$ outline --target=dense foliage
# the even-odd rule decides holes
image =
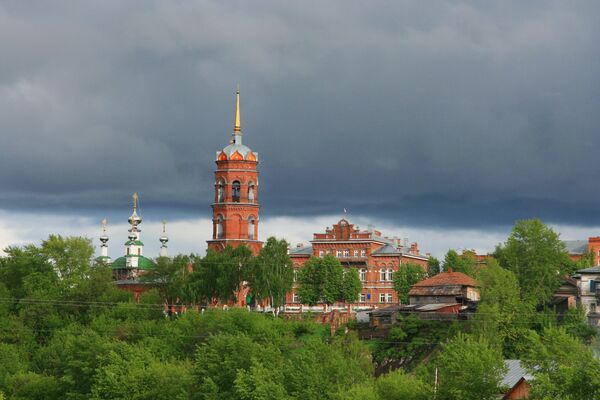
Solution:
[[[398,298],[402,304],[408,304],[409,300],[408,293],[414,284],[426,278],[427,275],[422,266],[416,263],[406,263],[401,265],[401,266],[393,275],[394,288],[398,294]]]
[[[327,255],[323,258],[315,257],[311,257],[305,264],[299,273],[299,286],[298,293],[302,302],[306,304],[312,305],[323,302],[328,304],[332,304],[336,302],[356,302],[362,287],[356,268],[344,268],[341,264],[339,260],[332,255]]]
[[[165,305],[202,304],[233,300],[241,282],[246,282],[258,300],[267,299],[277,307],[291,286],[293,273],[285,242],[269,239],[260,255],[254,258],[246,247],[209,253],[204,257],[182,255],[156,259],[156,267],[146,278],[157,287],[144,293],[138,303],[114,285],[111,270],[101,262],[95,265],[92,259],[93,249],[88,239],[51,236],[39,246],[10,247],[0,259],[0,399],[297,399],[368,400],[391,399],[493,399],[503,390],[500,384],[506,358],[519,358],[534,377],[530,399],[600,399],[600,363],[587,344],[594,340],[595,331],[588,327],[582,309],[572,309],[558,319],[548,300],[561,277],[581,265],[569,261],[554,232],[537,220],[518,222],[507,242],[497,248],[497,259],[489,258],[486,266],[470,269],[472,259],[450,252],[444,263],[474,274],[479,283],[482,297],[473,320],[423,320],[414,315],[400,317],[384,336],[360,342],[353,330],[340,329],[332,338],[328,327],[311,322],[311,317],[288,320],[232,307],[227,311],[209,308],[202,312],[192,307],[185,313],[170,316]],[[299,273],[300,294],[306,303],[355,301],[361,286],[355,269],[343,267],[336,258],[312,258]],[[397,274],[397,288],[404,293],[417,274],[408,267],[405,274]],[[537,275],[546,287],[535,286]],[[546,258],[545,252],[553,252],[553,259]]]

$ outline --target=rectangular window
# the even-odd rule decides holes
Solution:
[[[387,302],[389,303],[393,303],[393,294],[389,293],[387,295]]]
[[[336,250],[336,257],[341,258],[343,254],[343,251],[341,250]]]
[[[595,313],[597,308],[596,303],[590,303],[590,307],[589,309],[590,313]]]
[[[354,250],[353,252],[353,256],[355,257],[359,257],[359,250]]]
[[[361,250],[361,257],[366,257],[366,250],[362,249],[364,250]]]
[[[386,296],[383,292],[382,294],[381,292],[379,302],[381,303],[385,303],[386,301]]]
[[[387,274],[387,280],[389,281],[393,281],[393,271],[392,269],[388,269]]]
[[[361,269],[360,272],[360,280],[364,282],[365,281],[366,281],[367,270],[365,269]]]
[[[320,258],[324,257],[325,253],[323,250],[320,250],[319,253],[319,257],[322,257]]]
[[[597,282],[594,280],[590,280],[590,292],[594,293],[596,292]]]
[[[385,269],[381,269],[380,272],[380,281],[386,281],[386,271]]]
[[[344,250],[344,257],[350,257],[350,250],[346,249],[348,250]]]
[[[295,303],[300,303],[300,299],[298,294],[297,293],[293,293],[293,298],[292,302]]]
[[[366,301],[366,295],[364,294],[360,294],[360,297],[359,302],[361,303],[365,303]]]

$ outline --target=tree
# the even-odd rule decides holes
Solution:
[[[190,284],[189,289],[192,299],[196,302],[212,303],[215,300],[221,300],[222,302],[235,301],[243,279],[243,274],[245,270],[249,269],[252,261],[252,251],[247,247],[242,245],[235,248],[228,246],[221,252],[217,252],[209,248],[205,257],[201,259],[199,258],[193,260],[193,272],[190,278]]]
[[[285,303],[285,295],[291,290],[294,276],[294,271],[292,267],[292,262],[288,255],[288,250],[289,244],[284,240],[278,240],[274,237],[270,237],[265,244],[256,258],[251,264],[247,274],[246,279],[251,290],[257,301],[263,300],[267,298],[271,300],[271,306],[278,307]]]
[[[436,257],[430,256],[428,258],[428,274],[429,276],[433,276],[439,273],[441,269],[440,266],[440,262]]]
[[[506,358],[518,358],[520,341],[527,335],[531,325],[533,325],[532,316],[536,311],[534,307],[521,301],[519,287],[516,276],[510,271],[499,266],[495,259],[489,258],[487,267],[480,270],[478,276],[481,298],[475,318],[475,332],[485,337],[489,342],[500,345]]]
[[[338,259],[331,255],[327,255],[323,258],[311,257],[300,270],[299,277],[299,284],[298,293],[302,302],[308,304],[313,305],[322,302],[328,304],[332,304],[337,301],[356,301],[361,288],[355,284],[360,281],[356,270],[349,268],[346,273]]]
[[[495,257],[502,266],[512,271],[516,276],[519,282],[522,300],[531,302],[535,305],[547,303],[560,285],[561,278],[572,272],[573,264],[570,260],[564,244],[553,230],[545,225],[538,219],[517,221],[507,241],[496,248]]]
[[[454,272],[461,272],[472,277],[474,277],[476,273],[476,260],[475,253],[471,251],[463,251],[463,255],[459,255],[454,249],[450,249],[445,256],[444,261],[444,270],[448,271],[451,267]]]
[[[426,278],[426,273],[421,265],[416,263],[407,263],[405,264],[401,264],[399,269],[393,274],[394,289],[395,289],[402,304],[408,304],[409,300],[408,293],[414,284]]]
[[[42,242],[41,252],[51,263],[60,279],[67,285],[71,285],[82,280],[88,273],[92,264],[92,257],[95,250],[90,239],[79,237],[63,237],[59,235],[50,235],[48,239]]]
[[[380,399],[427,400],[432,398],[432,388],[421,380],[411,375],[406,374],[401,369],[381,376],[375,381],[375,388],[379,398]]]
[[[545,328],[542,333],[541,337],[534,337],[523,356],[526,365],[535,378],[532,383],[531,398],[538,399],[562,399],[566,400],[587,399],[600,399],[600,361],[594,357],[592,350],[570,335],[563,328]]]
[[[483,338],[477,339],[471,336],[459,333],[455,338],[442,346],[442,351],[437,361],[437,365],[439,369],[439,380],[440,384],[439,391],[440,399],[455,400],[470,400],[476,398],[482,400],[492,400],[500,393],[499,386],[506,369],[501,351],[491,345]]]
[[[142,281],[153,284],[157,289],[169,308],[173,305],[184,300],[188,300],[187,286],[188,278],[190,274],[189,267],[192,261],[193,256],[179,255],[173,258],[165,257],[160,257],[156,259],[155,267],[147,271],[142,277]]]

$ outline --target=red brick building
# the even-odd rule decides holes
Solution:
[[[262,247],[262,242],[258,240],[259,209],[258,190],[259,186],[257,169],[258,161],[258,155],[242,143],[242,138],[240,114],[240,101],[239,89],[236,93],[236,106],[234,130],[230,144],[216,153],[215,190],[214,201],[212,205],[213,213],[213,229],[212,240],[207,241],[208,248],[218,251],[222,250],[228,245],[236,247],[243,243],[250,248],[256,256]]]
[[[593,253],[593,265],[596,266],[600,265],[600,237],[590,237],[586,240],[567,240],[563,241],[572,260],[577,261],[581,259],[584,256],[589,253]]]
[[[401,239],[384,237],[379,231],[371,229],[361,230],[350,223],[346,219],[342,219],[331,228],[327,228],[324,233],[315,233],[310,245],[306,246],[300,245],[290,251],[290,256],[296,269],[301,268],[311,256],[320,257],[330,254],[338,258],[345,267],[357,269],[363,286],[357,306],[380,306],[398,303],[398,298],[393,286],[393,272],[398,270],[402,264],[411,262],[420,264],[426,272],[428,268],[428,256],[420,254],[417,243],[413,243],[409,246],[401,243]],[[287,306],[299,305],[299,300],[294,288],[286,297]]]

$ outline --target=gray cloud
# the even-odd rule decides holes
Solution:
[[[244,142],[260,153],[263,212],[267,215],[329,214],[346,206],[361,214],[425,226],[507,226],[516,218],[537,215],[552,222],[597,225],[600,213],[595,201],[600,192],[594,178],[600,166],[598,134],[600,90],[599,5],[595,2],[434,2],[353,3],[349,2],[194,2],[172,3],[142,1],[138,2],[54,2],[50,5],[13,2],[0,4],[0,188],[0,207],[7,209],[34,208],[64,212],[80,207],[97,213],[124,207],[132,190],[140,191],[147,206],[178,216],[206,217],[211,197],[214,152],[227,143],[231,129],[234,86],[241,83]]]

